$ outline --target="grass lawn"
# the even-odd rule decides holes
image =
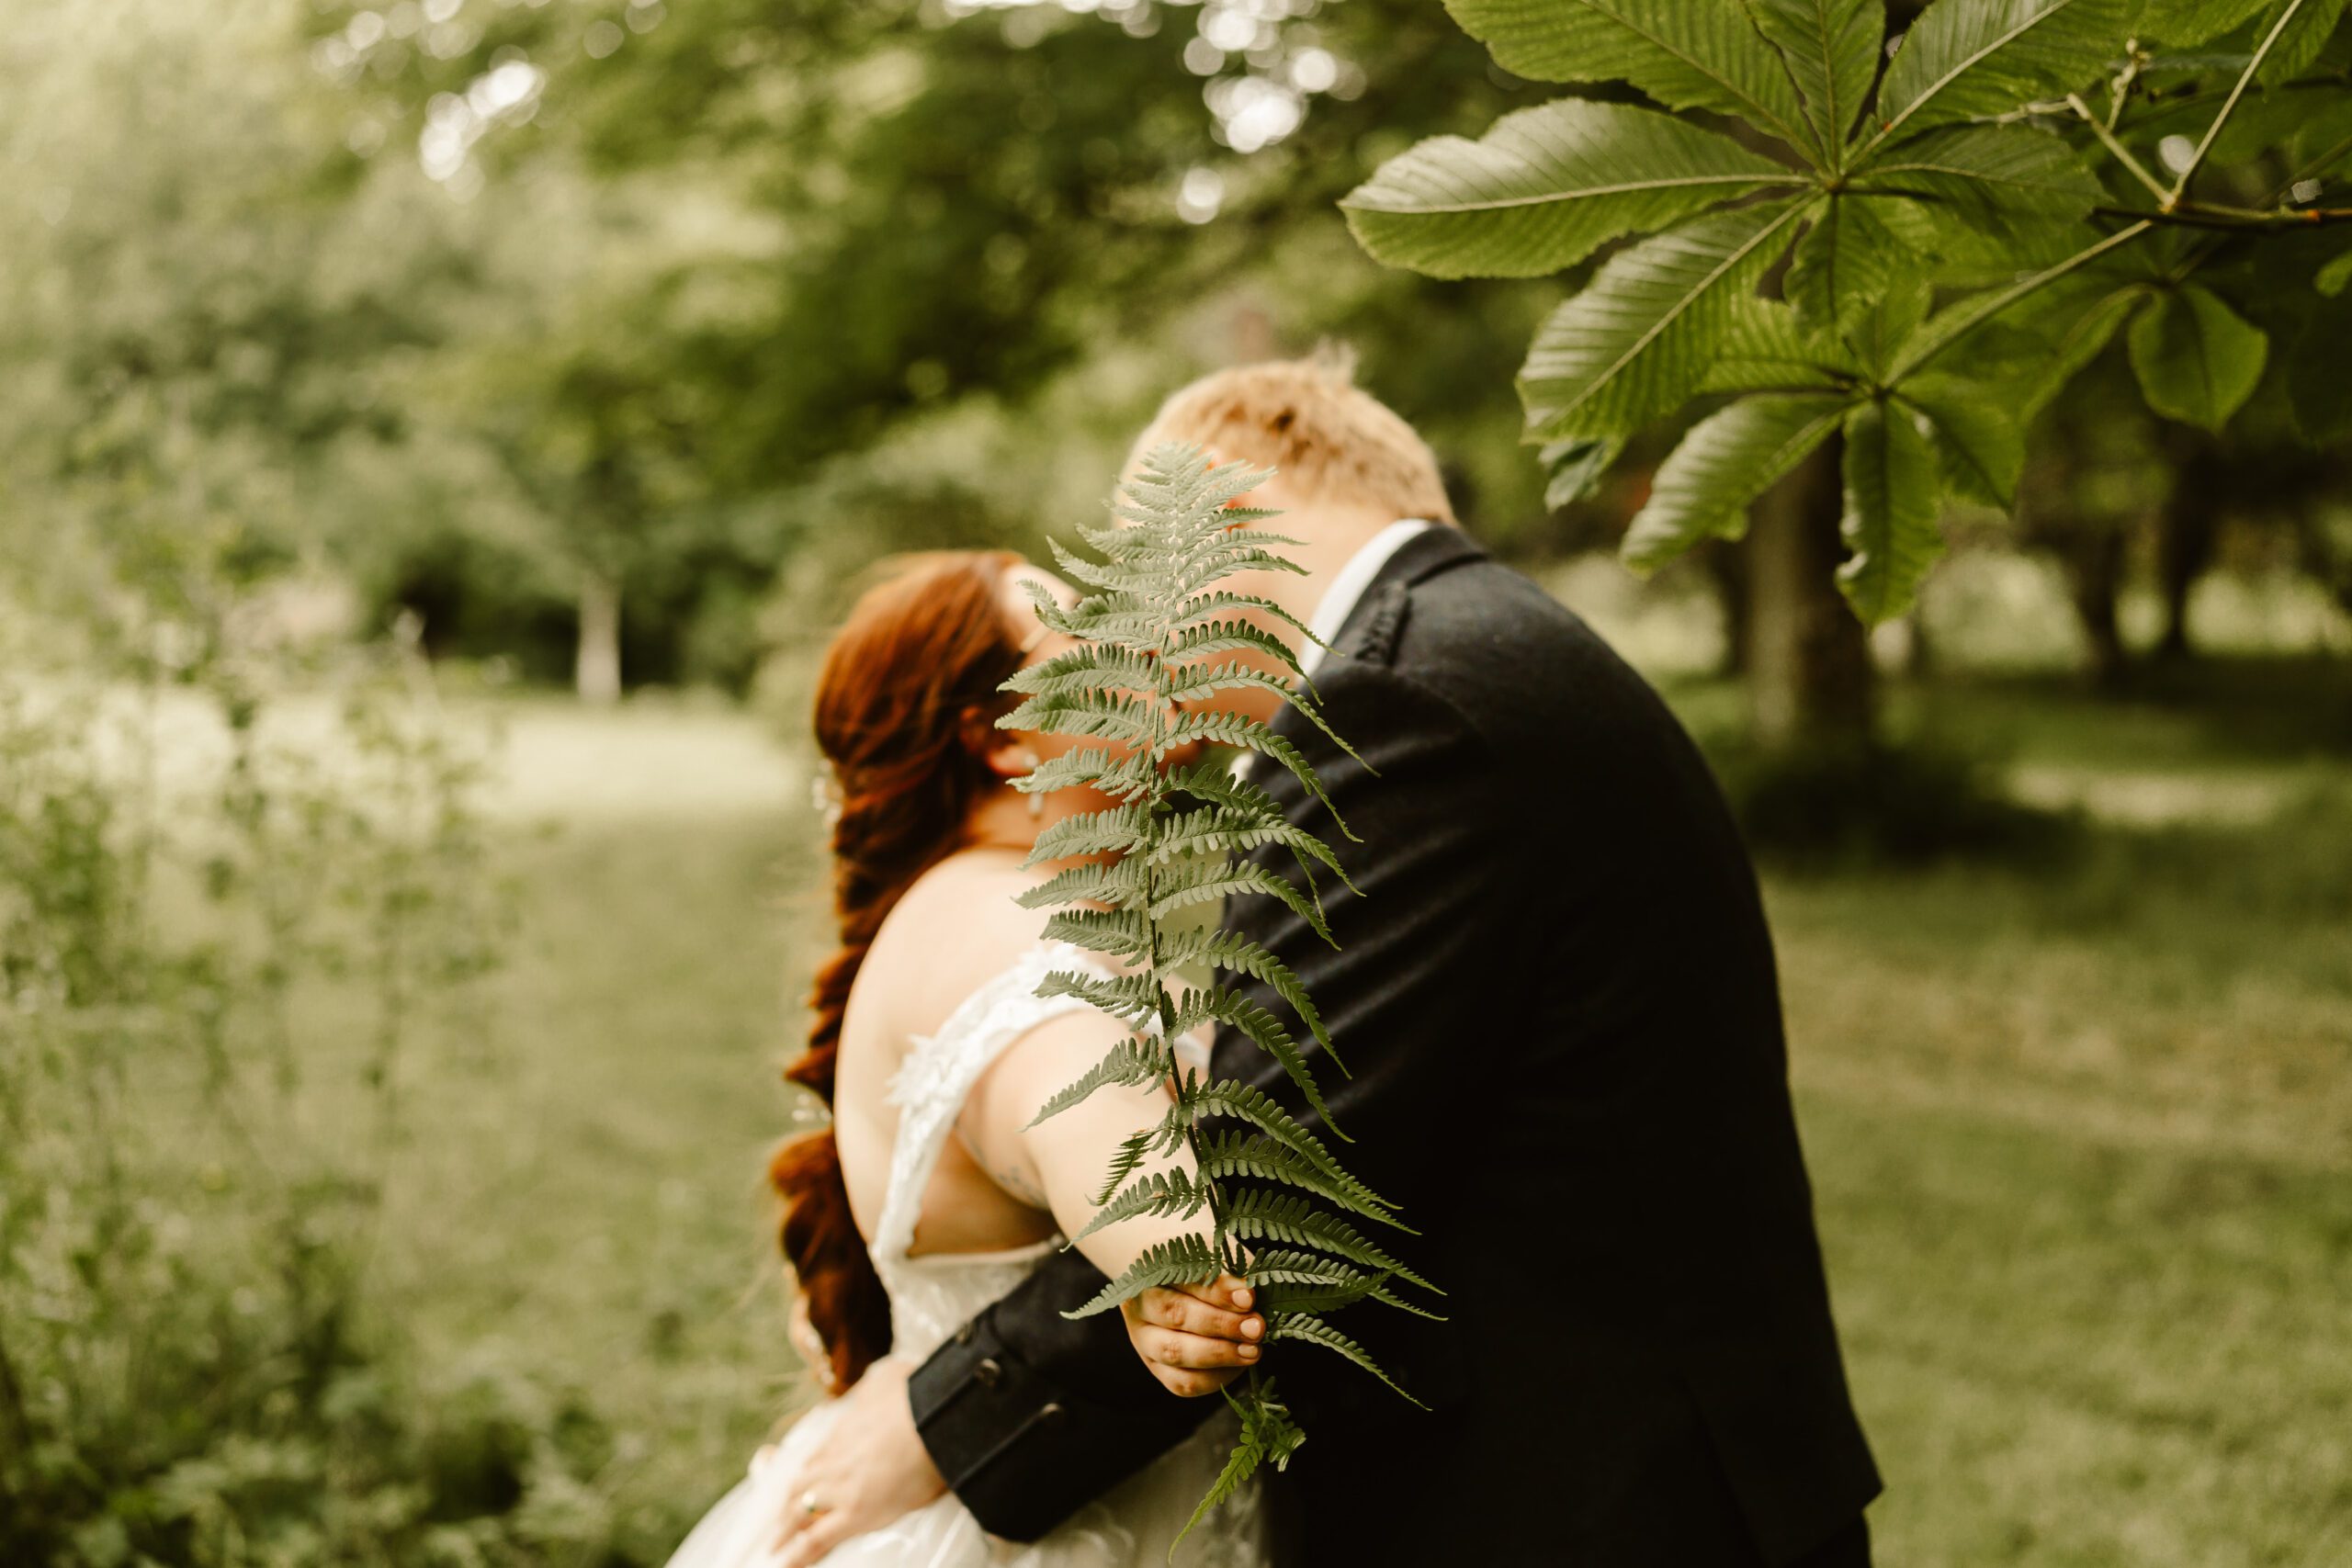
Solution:
[[[2344,772],[2342,728],[2301,746],[2270,730],[2235,744],[2244,705],[2219,705],[2218,739],[2160,710],[2093,706],[2027,686],[1961,693],[1971,723],[2010,735],[2014,762],[2075,778],[2267,776],[2287,804],[2256,825],[2102,828],[2066,865],[1770,879],[1805,1137],[1856,1392],[1891,1485],[1871,1518],[1888,1564],[2323,1564],[2352,1561],[2352,804],[2292,805],[2311,780]],[[774,1069],[795,1044],[796,998],[823,929],[814,819],[790,788],[790,759],[768,758],[768,783],[730,795],[706,776],[757,752],[750,721],[707,715],[687,727],[617,714],[595,809],[543,835],[516,834],[520,917],[512,962],[486,995],[478,1033],[414,1066],[417,1139],[390,1213],[383,1277],[425,1361],[447,1376],[479,1365],[578,1392],[620,1438],[606,1485],[624,1548],[654,1560],[799,1393],[783,1337],[757,1173],[787,1109]],[[701,778],[691,810],[666,807],[665,776]],[[528,776],[534,735],[521,724],[514,761]],[[616,786],[613,767],[641,770],[647,788]]]

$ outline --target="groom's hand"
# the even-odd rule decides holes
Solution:
[[[855,1386],[837,1403],[838,1415],[797,1479],[776,1540],[775,1568],[808,1568],[844,1540],[885,1526],[938,1498],[947,1488],[916,1430],[908,1392],[910,1365],[887,1357],[871,1364]]]
[[[1148,1289],[1121,1304],[1131,1344],[1157,1382],[1180,1396],[1195,1397],[1219,1391],[1259,1360],[1265,1319],[1251,1311],[1255,1295],[1246,1281],[1228,1274],[1209,1281],[1167,1289]]]

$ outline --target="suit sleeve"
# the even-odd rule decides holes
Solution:
[[[1424,1151],[1409,1132],[1442,1113],[1451,1043],[1480,1024],[1464,1012],[1464,997],[1479,995],[1474,970],[1494,957],[1493,933],[1514,877],[1495,846],[1491,771],[1483,742],[1450,705],[1374,660],[1331,660],[1318,684],[1328,719],[1363,756],[1354,761],[1291,713],[1278,727],[1310,758],[1356,842],[1285,772],[1261,761],[1258,776],[1295,820],[1335,846],[1362,895],[1326,886],[1325,905],[1339,947],[1327,947],[1272,898],[1237,900],[1227,919],[1289,959],[1316,1000],[1351,1075],[1318,1058],[1316,1072],[1338,1123],[1357,1141],[1341,1153],[1376,1190],[1426,1192],[1412,1174]],[[1104,1278],[1079,1254],[1066,1251],[963,1328],[913,1374],[910,1390],[919,1433],[951,1488],[991,1534],[1033,1540],[1181,1439],[1223,1402],[1180,1399],[1164,1392],[1137,1361],[1115,1313],[1073,1322],[1060,1315],[1100,1290]],[[1255,1078],[1304,1115],[1277,1066],[1244,1040],[1218,1039],[1217,1074]],[[1252,998],[1279,1010],[1281,1002],[1261,986]],[[1285,1391],[1298,1380],[1283,1366]]]

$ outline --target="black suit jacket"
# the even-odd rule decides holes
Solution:
[[[1340,852],[1363,895],[1326,890],[1336,952],[1270,897],[1239,900],[1227,915],[1295,968],[1323,1011],[1352,1078],[1317,1063],[1351,1168],[1423,1234],[1394,1240],[1401,1257],[1449,1292],[1441,1325],[1365,1304],[1343,1320],[1434,1413],[1419,1412],[1325,1350],[1286,1345],[1266,1359],[1310,1437],[1275,1488],[1300,1562],[1505,1562],[1688,1567],[1790,1562],[1851,1524],[1880,1485],[1843,1377],[1788,1089],[1774,960],[1749,861],[1706,766],[1657,695],[1579,620],[1449,527],[1411,539],[1374,579],[1317,676],[1323,709],[1376,778],[1287,711],[1279,727],[1311,759],[1360,842],[1349,843],[1283,770],[1263,764],[1257,778]],[[983,1314],[915,1373],[910,1392],[922,1437],[953,1489],[991,1532],[1031,1540],[1153,1458],[1223,1402],[1175,1400],[1145,1374],[1114,1314],[1072,1324],[1058,1314],[1098,1291],[1102,1277],[1073,1250]],[[1216,1076],[1254,1079],[1305,1114],[1275,1065],[1229,1032],[1215,1043]]]

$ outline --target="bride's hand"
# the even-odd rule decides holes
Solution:
[[[1170,1392],[1187,1397],[1205,1395],[1223,1388],[1260,1359],[1265,1319],[1250,1310],[1255,1299],[1246,1281],[1228,1274],[1209,1281],[1167,1289],[1152,1288],[1121,1304],[1131,1344],[1153,1377]]]
[[[846,1540],[883,1527],[940,1497],[947,1489],[915,1428],[908,1391],[910,1364],[886,1357],[871,1364],[857,1383],[837,1402],[838,1414],[797,1477],[776,1540],[775,1568],[808,1568]]]

